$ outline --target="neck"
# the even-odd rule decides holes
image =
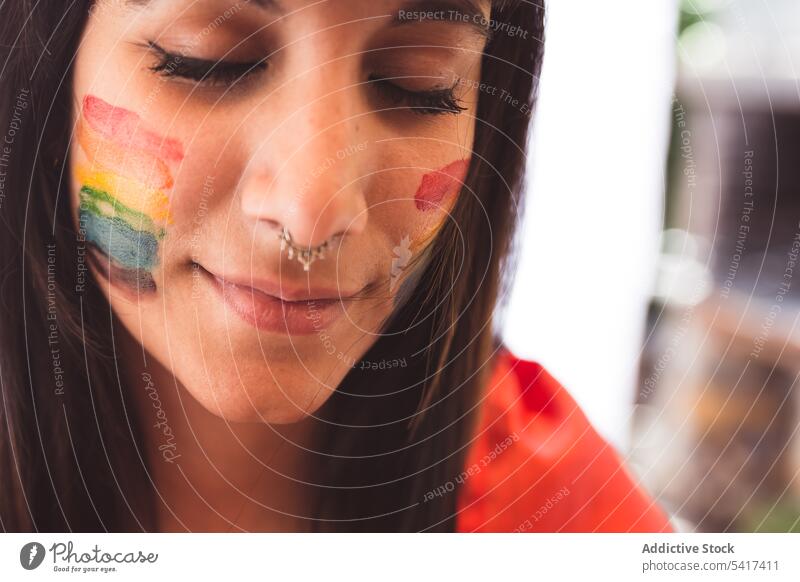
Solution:
[[[211,413],[194,399],[169,370],[157,363],[150,355],[144,354],[139,343],[124,332],[126,338],[123,343],[126,385],[140,421],[156,507],[156,531],[302,531],[310,528],[310,506],[309,487],[304,485],[309,454],[303,451],[310,447],[311,421],[303,421],[290,425],[280,426],[257,423],[232,423]]]

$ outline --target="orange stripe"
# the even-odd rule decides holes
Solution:
[[[82,121],[78,127],[78,139],[81,146],[87,156],[95,165],[119,175],[139,181],[147,188],[157,189],[170,188],[174,183],[168,165],[157,157],[140,149],[125,148],[103,138],[86,123]]]

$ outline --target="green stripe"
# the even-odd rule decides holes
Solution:
[[[149,216],[141,212],[131,209],[103,190],[84,185],[80,191],[81,209],[97,215],[120,219],[136,230],[147,231],[152,233],[160,239],[164,236],[165,230],[157,226]],[[114,214],[109,214],[104,205],[111,205]]]

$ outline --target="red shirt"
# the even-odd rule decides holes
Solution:
[[[500,356],[481,407],[476,439],[470,445],[466,467],[459,479],[463,486],[458,502],[457,532],[674,532],[666,515],[625,468],[617,452],[595,431],[582,411],[565,389],[537,363],[520,360],[505,349]]]

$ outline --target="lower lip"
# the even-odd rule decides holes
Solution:
[[[229,308],[235,312],[241,319],[261,330],[276,333],[295,335],[308,335],[317,333],[325,329],[344,313],[342,301],[330,299],[288,302],[246,286],[236,285],[209,274],[215,287]]]

